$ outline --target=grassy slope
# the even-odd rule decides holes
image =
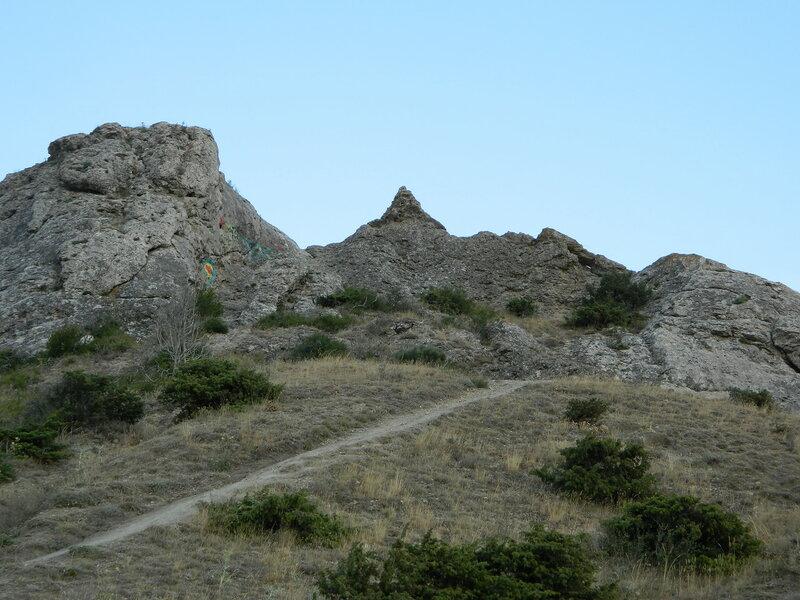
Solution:
[[[303,482],[326,508],[339,514],[357,530],[353,538],[380,550],[404,531],[412,540],[430,529],[451,540],[470,540],[489,535],[518,533],[532,521],[543,521],[564,532],[588,532],[596,547],[604,578],[617,579],[633,598],[789,598],[800,586],[797,533],[800,529],[800,417],[777,413],[763,413],[747,406],[644,386],[585,379],[533,385],[502,400],[465,409],[420,432],[368,447],[361,456],[320,472]],[[252,461],[282,456],[357,423],[463,392],[466,379],[448,371],[345,361],[277,365],[273,377],[287,383],[286,395],[279,405],[203,416],[173,427],[148,421],[136,427],[129,438],[70,461],[63,476],[73,494],[93,497],[84,507],[51,508],[27,522],[1,560],[53,545],[95,528],[109,506],[127,497],[134,506],[121,509],[136,512],[156,503],[240,475]],[[569,399],[592,394],[611,401],[613,409],[599,431],[642,442],[655,453],[654,466],[662,488],[718,502],[744,516],[767,546],[766,556],[737,576],[710,580],[653,570],[636,563],[605,555],[599,545],[599,523],[613,511],[554,496],[529,470],[556,458],[558,451],[588,431],[559,419]],[[53,597],[59,591],[67,597],[140,598],[306,598],[313,589],[314,575],[346,551],[300,547],[286,534],[260,539],[228,539],[204,532],[202,514],[196,521],[167,529],[156,529],[109,548],[74,553],[67,561],[29,571],[12,570],[0,580],[9,589],[29,590],[29,598]],[[14,494],[26,495],[29,483],[1,487],[6,504]],[[55,491],[60,475],[30,474],[37,486],[45,481]],[[228,471],[210,465],[230,463]],[[109,522],[121,517],[112,509]],[[70,532],[60,538],[50,530]]]

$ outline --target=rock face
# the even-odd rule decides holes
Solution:
[[[551,229],[546,229],[536,238],[523,234],[508,233],[501,236],[486,231],[467,238],[450,235],[440,223],[425,213],[410,191],[401,187],[389,208],[382,217],[363,226],[343,242],[323,247],[311,247],[307,251],[329,269],[338,273],[347,284],[366,287],[407,298],[412,298],[430,287],[451,285],[463,288],[474,298],[501,308],[511,296],[528,293],[544,307],[557,309],[578,299],[585,293],[587,285],[596,281],[602,273],[611,270],[624,270],[623,266],[604,257],[590,253],[574,240]]]
[[[572,349],[575,359],[593,369],[633,379],[657,380],[698,390],[767,389],[780,401],[800,407],[800,372],[798,356],[800,345],[800,295],[787,287],[753,275],[732,270],[720,263],[695,255],[673,254],[658,260],[637,275],[654,289],[654,296],[646,310],[648,322],[639,334],[621,334],[621,344],[602,342],[609,337],[598,334],[575,340]]]
[[[220,173],[217,146],[208,130],[159,123],[149,128],[126,128],[116,124],[103,125],[89,134],[71,135],[54,141],[49,148],[50,158],[44,163],[8,176],[0,185],[0,261],[4,275],[0,281],[0,337],[4,345],[28,351],[40,348],[52,330],[70,321],[85,323],[108,311],[121,315],[132,330],[144,329],[149,318],[180,288],[205,278],[202,261],[207,259],[224,295],[243,318],[261,306],[270,306],[305,270],[309,257],[281,232],[261,219],[252,206],[231,188]]]
[[[31,353],[40,349],[52,331],[68,322],[84,325],[110,315],[139,337],[148,333],[153,316],[185,285],[212,285],[223,302],[232,331],[209,342],[213,350],[255,352],[268,357],[279,356],[312,330],[305,328],[264,332],[248,327],[261,316],[282,307],[303,312],[317,309],[314,299],[346,285],[366,287],[417,306],[412,314],[374,316],[338,334],[358,357],[385,357],[414,345],[434,345],[459,364],[499,377],[538,377],[585,373],[657,382],[699,390],[768,389],[782,403],[800,410],[800,295],[788,288],[695,255],[667,255],[635,276],[652,286],[655,294],[645,310],[647,322],[641,331],[576,332],[564,330],[559,321],[604,273],[623,270],[623,266],[583,248],[577,241],[548,228],[535,237],[520,232],[456,237],[425,212],[409,190],[401,188],[382,217],[366,224],[341,243],[303,249],[257,214],[253,207],[224,181],[213,136],[204,129],[159,123],[148,128],[128,128],[108,123],[87,134],[71,135],[52,142],[48,161],[7,177],[0,184],[0,347]],[[537,301],[547,324],[492,323],[479,332],[468,326],[443,324],[440,316],[419,305],[418,295],[433,286],[460,286],[472,297],[500,309],[509,298],[525,294]]]

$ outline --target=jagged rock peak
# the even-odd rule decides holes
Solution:
[[[389,207],[380,219],[371,222],[370,225],[378,227],[390,223],[395,223],[407,221],[416,221],[430,224],[439,229],[445,229],[445,227],[423,210],[418,200],[414,197],[413,193],[404,186],[401,186],[398,191]]]

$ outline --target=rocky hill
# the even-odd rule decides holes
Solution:
[[[279,355],[306,331],[261,331],[251,327],[259,318],[279,308],[303,313],[318,310],[314,299],[346,286],[363,287],[404,302],[410,313],[371,316],[338,335],[364,356],[386,356],[412,342],[439,347],[453,360],[490,374],[527,378],[553,374],[592,372],[701,390],[768,389],[785,405],[800,407],[800,295],[789,288],[694,255],[669,255],[634,276],[655,291],[644,310],[646,321],[640,330],[566,331],[561,325],[564,316],[604,274],[625,271],[623,266],[583,248],[577,241],[548,228],[535,237],[521,233],[481,233],[465,238],[449,235],[444,226],[426,213],[409,190],[401,188],[382,217],[363,226],[341,243],[301,250],[291,239],[261,218],[251,205],[224,181],[213,136],[205,129],[160,123],[148,128],[128,128],[108,123],[87,134],[70,135],[52,142],[48,161],[7,177],[0,185],[0,256],[3,271],[0,283],[0,347],[31,353],[41,349],[52,332],[67,323],[85,324],[110,314],[141,340],[147,336],[153,317],[186,285],[210,285],[223,301],[232,331],[211,341],[212,348]],[[442,322],[441,316],[419,304],[419,295],[432,287],[461,287],[473,298],[501,311],[510,298],[526,294],[539,303],[541,318],[534,324],[501,318],[479,331]]]

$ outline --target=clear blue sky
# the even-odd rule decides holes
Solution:
[[[547,225],[574,237],[590,249],[638,269],[669,252],[695,252],[800,288],[800,1],[546,2],[169,2],[119,2],[4,0],[0,12],[0,172],[4,175],[45,159],[50,140],[113,120],[130,126],[165,120],[211,128],[219,144],[223,171],[266,218],[303,245],[339,241],[385,209],[399,185],[408,185],[426,209],[453,233],[466,236],[481,230],[538,232]]]

